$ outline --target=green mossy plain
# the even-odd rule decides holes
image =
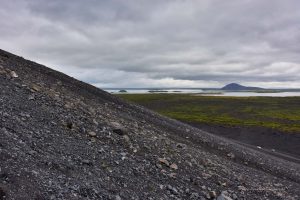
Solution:
[[[124,99],[144,106],[166,116],[182,121],[196,123],[203,123],[211,125],[236,126],[241,126],[245,127],[250,126],[264,127],[286,132],[289,133],[300,133],[300,97],[232,97],[210,96],[203,96],[188,94],[116,94]]]

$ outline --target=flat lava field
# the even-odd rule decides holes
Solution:
[[[209,132],[229,138],[237,140],[248,144],[260,146],[274,150],[278,150],[295,155],[299,156],[300,148],[300,97],[231,97],[209,96],[203,96],[192,94],[116,94],[120,97],[127,100],[144,106],[161,114],[193,125]]]

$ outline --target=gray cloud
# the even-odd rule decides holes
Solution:
[[[65,1],[55,0],[50,1],[42,0],[14,0],[10,1],[0,0],[0,47],[28,58],[42,63],[80,79],[102,87],[203,87],[220,86],[229,82],[238,82],[256,86],[279,87],[300,87],[300,22],[300,3],[296,0],[234,0],[230,1],[216,0],[155,0],[151,1],[141,0],[105,0],[101,1],[95,0],[86,1],[80,0]]]

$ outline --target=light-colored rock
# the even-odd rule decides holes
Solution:
[[[123,127],[120,123],[113,121],[115,122],[110,122],[110,124],[114,129],[123,128]]]
[[[210,198],[216,198],[217,195],[215,191],[209,191],[209,194]]]
[[[33,90],[37,92],[41,90],[40,86],[36,85],[37,84],[32,84],[31,87]]]
[[[227,156],[232,159],[236,158],[234,157],[236,156],[232,153],[228,153]]]
[[[217,198],[217,200],[232,200],[231,196],[230,198],[227,191],[222,191],[221,193]]]
[[[91,137],[96,137],[97,136],[96,132],[92,131],[88,132],[88,135]]]
[[[117,122],[111,122],[110,124],[113,130],[113,132],[119,135],[125,135],[127,131],[126,132],[126,128],[119,123]]]
[[[170,164],[166,159],[162,158],[158,158],[159,162],[167,166],[171,165]]]
[[[174,163],[169,166],[171,169],[177,170],[178,168],[178,166]]]
[[[126,142],[129,143],[130,141],[130,139],[128,135],[124,135],[123,137]]]
[[[15,71],[11,71],[10,74],[10,76],[14,78],[18,78],[18,76],[16,72]]]
[[[238,186],[238,190],[243,191],[245,191],[247,189],[243,186]]]

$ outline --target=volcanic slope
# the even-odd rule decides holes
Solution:
[[[46,67],[1,50],[0,57],[0,199],[160,199],[300,199],[300,169],[299,164],[276,158],[216,136],[171,119],[159,115],[140,106],[128,103],[97,88]]]

